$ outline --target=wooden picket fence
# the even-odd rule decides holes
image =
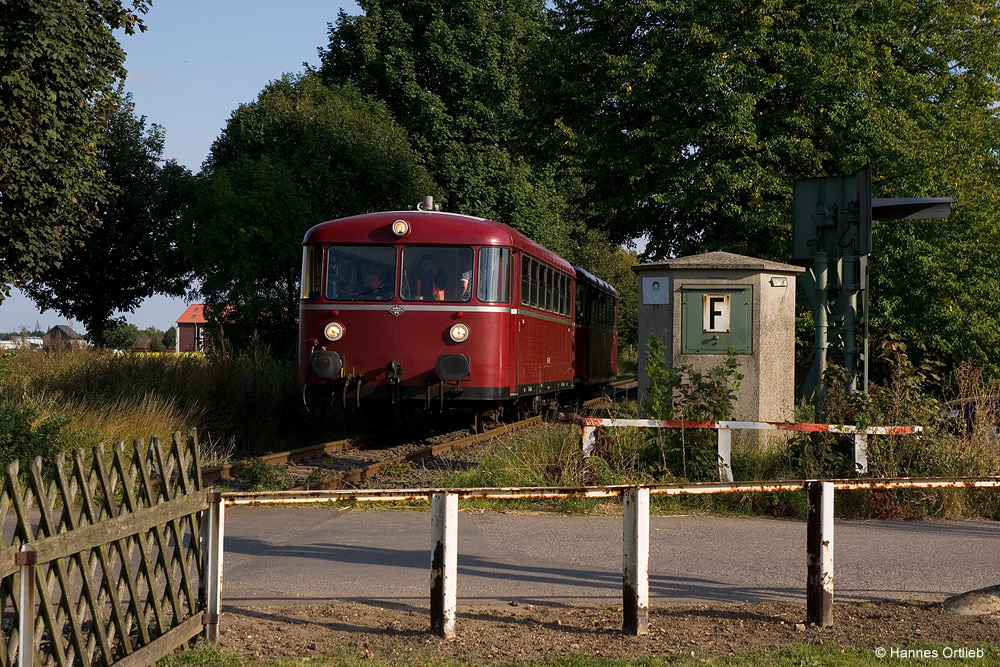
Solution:
[[[202,512],[210,506],[202,485],[196,436],[193,431],[187,438],[176,432],[167,451],[155,437],[147,447],[140,439],[129,453],[122,442],[117,443],[109,457],[103,445],[95,446],[90,457],[81,449],[73,453],[71,465],[61,455],[46,463],[36,458],[25,472],[15,462],[7,466],[0,491],[0,620],[3,642],[0,646],[0,667],[35,665],[150,665],[201,632],[206,621],[202,574]]]

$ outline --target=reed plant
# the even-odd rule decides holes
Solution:
[[[7,446],[9,458],[19,458],[102,441],[108,443],[156,436],[168,441],[173,431],[197,428],[202,442],[212,444],[211,458],[218,459],[219,443],[230,443],[257,454],[301,442],[304,427],[293,362],[273,359],[264,348],[237,352],[225,348],[213,354],[123,354],[105,350],[79,350],[59,353],[30,350],[7,352],[0,361],[0,395],[6,407],[0,405],[0,419],[11,423],[16,412],[21,433]],[[46,434],[47,445],[17,445],[33,432]]]

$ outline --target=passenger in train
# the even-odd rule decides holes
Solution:
[[[468,301],[471,297],[471,287],[472,267],[468,262],[464,262],[460,273],[459,284],[459,301]]]
[[[416,295],[422,300],[444,300],[444,291],[447,286],[447,281],[442,271],[438,268],[430,254],[423,254],[411,277]]]

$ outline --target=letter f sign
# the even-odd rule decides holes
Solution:
[[[726,333],[730,332],[730,294],[703,294],[703,333]]]

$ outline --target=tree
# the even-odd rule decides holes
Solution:
[[[452,211],[504,221],[556,252],[565,248],[568,229],[563,216],[565,205],[552,167],[527,160],[523,144],[525,119],[521,106],[524,87],[534,82],[524,80],[526,62],[543,37],[543,3],[539,0],[425,0],[403,3],[363,0],[359,3],[365,14],[351,17],[342,12],[331,31],[329,47],[321,53],[321,73],[326,83],[351,83],[386,105],[398,123],[405,128],[416,151],[425,156],[432,175],[442,187],[446,206]]]
[[[648,235],[647,258],[657,258],[720,249],[787,261],[790,255],[791,198],[794,179],[852,173],[866,163],[873,164],[875,197],[954,196],[959,204],[947,222],[878,224],[871,264],[874,336],[894,333],[920,341],[916,348],[948,360],[995,357],[1000,350],[1000,317],[986,304],[998,287],[995,257],[972,257],[999,242],[996,222],[998,102],[1000,7],[985,0],[830,0],[747,2],[740,0],[644,1],[555,0],[550,41],[540,59],[538,92],[530,106],[538,120],[540,151],[565,157],[583,182],[589,220],[618,241]]]
[[[165,350],[164,339],[165,335],[164,332],[153,326],[152,326],[140,331],[139,332],[139,336],[151,338],[149,349],[150,352],[162,352]]]
[[[114,313],[118,311],[130,312],[146,298],[157,293],[182,295],[186,286],[184,265],[176,245],[177,221],[191,187],[192,175],[173,161],[161,166],[163,147],[163,129],[155,124],[147,129],[145,117],[136,118],[131,98],[127,97],[112,116],[100,145],[97,165],[117,191],[99,213],[100,224],[86,239],[73,243],[58,268],[49,268],[23,288],[42,310],[53,309],[84,324],[94,345],[104,346],[105,331],[115,322]]]
[[[785,253],[789,226],[788,205],[794,178],[853,172],[868,161],[875,165],[877,176],[887,179],[943,158],[963,160],[941,131],[995,123],[997,57],[994,47],[1000,34],[1000,12],[995,3],[976,0],[897,0],[891,3],[866,0],[746,3],[741,0],[612,2],[593,0],[557,0],[547,80],[540,88],[545,96],[549,126],[560,126],[567,143],[576,149],[595,203],[594,216],[618,241],[648,233],[651,255],[659,257],[720,247],[768,256]]]
[[[169,328],[163,335],[161,340],[163,347],[166,351],[174,351],[176,347],[176,342],[177,330],[175,326]]]
[[[236,345],[247,344],[255,335],[276,353],[284,353],[295,340],[302,236],[310,226],[329,219],[377,210],[403,209],[438,191],[416,153],[410,149],[405,132],[395,124],[382,106],[347,86],[325,87],[313,73],[301,77],[287,76],[266,86],[255,102],[239,106],[212,147],[199,182],[196,204],[185,220],[184,249],[200,281],[210,327]]]
[[[83,3],[76,0],[3,0],[0,4],[0,248],[0,302],[9,294],[9,285],[18,285],[58,266],[61,256],[98,224],[97,208],[109,198],[113,188],[100,171],[98,146],[105,126],[119,102],[118,86],[123,79],[125,54],[112,32],[120,28],[127,34],[147,29],[139,17],[149,9],[150,0],[116,0]]]
[[[128,350],[132,348],[140,334],[140,332],[137,326],[123,321],[119,321],[112,325],[108,330],[104,332],[104,345],[110,349],[121,350]]]

